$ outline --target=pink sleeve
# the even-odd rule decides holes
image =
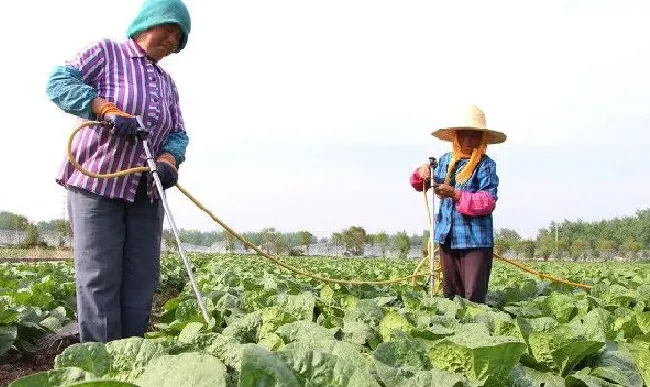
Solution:
[[[410,183],[412,187],[416,190],[421,192],[423,189],[423,180],[420,176],[417,168],[412,174],[410,178]],[[427,190],[429,188],[429,184],[427,183],[426,182],[426,186]]]
[[[466,191],[461,191],[461,196],[456,205],[456,210],[463,215],[472,216],[481,216],[490,214],[494,210],[496,202],[494,198],[486,191],[481,191],[474,193]]]

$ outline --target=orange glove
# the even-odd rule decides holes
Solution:
[[[164,162],[176,169],[176,160],[173,155],[169,153],[165,153],[158,156],[158,157],[156,161],[159,162]]]
[[[99,116],[103,119],[107,116],[120,116],[129,118],[133,118],[133,116],[117,108],[115,104],[110,102],[105,102],[100,106],[99,111]]]
[[[93,111],[98,115],[100,120],[111,122],[114,132],[121,135],[134,136],[137,132],[139,124],[135,117],[117,108],[114,103],[99,99],[97,102],[98,107],[93,107]]]

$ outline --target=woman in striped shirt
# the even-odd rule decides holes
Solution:
[[[63,65],[54,69],[47,83],[47,95],[59,108],[84,120],[103,120],[113,122],[112,128],[93,125],[80,130],[72,145],[72,153],[82,166],[91,172],[104,174],[147,165],[143,148],[134,138],[138,123],[134,116],[141,116],[150,134],[148,138],[151,151],[155,156],[159,176],[165,189],[176,184],[178,167],[184,160],[188,140],[179,104],[179,95],[173,80],[159,65],[160,60],[171,54],[180,52],[186,45],[191,25],[190,16],[184,3],[179,0],[146,0],[127,32],[127,41],[117,42],[106,39],[92,44]],[[65,159],[56,181],[68,190],[68,208],[74,237],[77,301],[77,315],[80,331],[80,341],[106,342],[132,336],[143,336],[147,329],[153,295],[158,282],[161,237],[163,228],[164,211],[149,174],[136,174],[110,179],[91,178],[82,174]]]
[[[439,244],[443,278],[443,295],[451,299],[457,296],[476,302],[485,303],[493,258],[493,248],[494,242],[492,213],[495,208],[499,181],[496,171],[496,162],[485,154],[487,145],[502,143],[507,139],[505,134],[486,128],[484,112],[472,104],[454,125],[437,130],[432,134],[441,140],[453,143],[453,150],[443,155],[434,169],[434,192],[441,199],[436,221],[434,241]],[[419,191],[431,188],[431,173],[429,164],[424,164],[413,172],[410,179],[411,186]]]

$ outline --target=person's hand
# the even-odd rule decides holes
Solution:
[[[135,117],[118,109],[112,102],[104,102],[99,109],[99,115],[101,120],[107,121],[111,122],[115,133],[126,136],[135,136],[139,127],[139,124]]]
[[[418,173],[420,177],[424,180],[429,180],[431,176],[430,169],[430,165],[428,164],[422,164],[418,169]]]
[[[135,136],[140,125],[135,118],[130,118],[117,115],[109,119],[113,124],[114,133],[125,136],[131,137]]]
[[[157,173],[160,179],[162,187],[165,190],[177,184],[178,177],[178,173],[177,169],[175,165],[176,164],[175,159],[171,154],[165,153],[157,158],[156,165]]]
[[[456,202],[460,197],[460,191],[455,190],[454,188],[449,185],[445,184],[440,184],[436,186],[435,185],[434,190],[435,194],[440,198],[451,198],[455,200]]]

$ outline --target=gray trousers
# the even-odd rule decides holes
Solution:
[[[105,198],[77,188],[68,188],[68,208],[74,237],[76,282],[77,315],[81,342],[104,342],[134,336],[143,336],[147,329],[154,294],[159,278],[161,237],[163,228],[164,210],[161,201],[150,202],[147,197],[143,178],[140,183],[134,203]]]

